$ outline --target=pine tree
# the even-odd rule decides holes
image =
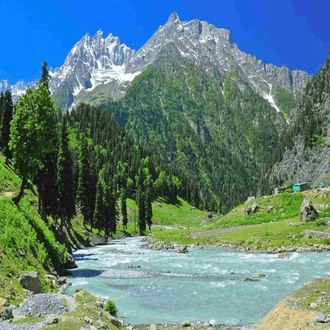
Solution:
[[[144,181],[144,175],[143,166],[141,163],[139,170],[137,180],[136,198],[136,202],[138,207],[138,224],[140,233],[146,232],[145,231],[146,227],[145,206],[145,202]]]
[[[116,196],[113,191],[112,184],[114,183],[110,182],[110,184],[105,185],[104,190],[104,206],[105,228],[105,232],[107,236],[111,233],[115,234],[116,232],[116,225],[117,209],[116,205],[117,203]]]
[[[91,207],[89,199],[93,197],[91,193],[90,186],[91,183],[90,168],[88,149],[87,140],[84,136],[80,142],[79,153],[79,159],[78,163],[79,173],[77,194],[77,198],[80,204],[81,212],[84,218],[84,225],[89,224],[92,230],[93,224],[93,215],[94,209],[91,209]]]
[[[6,90],[3,102],[4,103],[3,108],[0,124],[0,146],[3,151],[3,152],[7,159],[11,158],[11,153],[8,144],[9,144],[10,136],[10,122],[12,121],[13,117],[13,106],[11,94],[9,90]]]
[[[46,61],[45,60],[41,68],[42,72],[41,78],[40,79],[40,83],[42,83],[47,89],[49,92],[49,73],[47,68],[47,64],[48,65]]]
[[[127,214],[127,207],[126,200],[127,196],[126,189],[123,187],[120,194],[120,198],[121,212],[122,216],[123,226],[124,229],[127,229],[127,223],[128,219]]]
[[[96,195],[96,199],[94,213],[93,219],[95,228],[97,228],[100,233],[101,229],[105,228],[104,213],[104,205],[103,190],[103,186],[101,180],[100,176],[97,184]]]
[[[61,127],[61,128],[58,157],[57,158],[57,176],[58,198],[58,214],[61,220],[61,227],[64,223],[69,225],[69,219],[71,219],[75,212],[75,187],[73,171],[73,161],[71,153],[69,149],[69,142],[67,128],[67,116],[64,116]]]

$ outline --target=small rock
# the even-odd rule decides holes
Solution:
[[[59,277],[57,280],[58,284],[60,285],[64,285],[66,282],[66,278],[64,277]]]
[[[9,301],[4,299],[5,298],[0,298],[0,314],[1,314],[5,307],[9,307],[10,305]]]
[[[117,319],[117,318],[113,316],[109,313],[107,313],[105,314],[113,325],[117,327],[122,327],[122,325],[121,321]]]
[[[107,330],[108,328],[106,324],[102,322],[101,322],[100,326],[102,330]],[[128,330],[128,326],[126,329]]]
[[[155,324],[151,324],[149,329],[152,330],[157,330],[157,326]]]
[[[127,326],[126,325],[126,330],[133,330],[133,326],[131,325]]]
[[[57,324],[58,322],[58,318],[54,317],[49,318],[46,322],[46,324],[50,325],[53,324]]]
[[[102,318],[103,316],[103,312],[98,312],[98,318]]]
[[[83,290],[82,288],[76,288],[74,291],[74,293],[76,293],[80,291],[84,291]]]
[[[316,303],[311,303],[310,306],[310,308],[314,309],[318,307],[318,304]]]
[[[13,317],[13,312],[15,308],[15,306],[11,305],[11,306],[4,308],[3,313],[2,311],[2,316],[5,320],[12,319]]]
[[[314,319],[315,322],[324,323],[326,322],[326,315],[324,313],[320,313],[322,314],[317,315]]]
[[[264,278],[265,276],[265,274],[260,273],[256,273],[251,277],[257,279]]]
[[[209,321],[209,324],[212,326],[216,326],[217,323],[215,319],[213,319]]]
[[[181,325],[182,327],[186,327],[190,326],[190,324],[189,320],[184,320],[186,321],[183,321]]]
[[[281,252],[283,253],[278,253],[278,258],[285,259],[289,259],[290,257],[290,253],[288,252]]]
[[[268,206],[266,210],[267,213],[271,212],[273,210],[273,206]]]
[[[104,307],[104,303],[101,301],[96,301],[96,306],[103,309]]]
[[[90,324],[90,326],[93,322],[92,319],[86,316],[85,315],[84,322]]]
[[[57,281],[57,277],[53,275],[47,274],[46,277],[46,282],[48,283],[53,282],[54,284],[54,281]]]
[[[90,328],[90,330],[97,330],[97,328],[91,325]]]

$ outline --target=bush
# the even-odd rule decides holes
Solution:
[[[105,306],[104,305],[104,310],[108,311],[112,316],[116,316],[117,314],[117,309],[115,304],[112,300],[108,300]]]
[[[316,226],[325,226],[326,224],[326,223],[324,219],[319,219],[321,220],[316,220],[315,223]]]

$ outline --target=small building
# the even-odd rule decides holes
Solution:
[[[303,191],[309,189],[310,189],[310,184],[306,182],[302,183],[297,183],[293,185],[292,189],[299,191]]]

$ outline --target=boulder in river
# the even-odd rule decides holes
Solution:
[[[39,276],[37,272],[23,272],[19,278],[19,281],[21,285],[23,288],[31,291],[34,293],[40,293],[42,288]]]
[[[89,241],[91,245],[106,245],[107,243],[107,239],[103,236],[97,236],[90,238],[90,241]]]

